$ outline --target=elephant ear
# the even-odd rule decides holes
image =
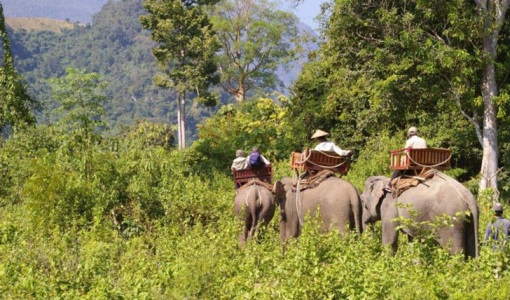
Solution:
[[[372,213],[377,211],[377,206],[384,195],[384,182],[381,180],[375,180],[371,186],[370,197],[369,209]]]

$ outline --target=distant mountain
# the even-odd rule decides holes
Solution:
[[[39,123],[49,123],[54,121],[51,112],[56,105],[52,99],[48,79],[64,76],[67,66],[101,74],[103,80],[109,83],[105,93],[109,100],[106,105],[108,126],[113,129],[132,124],[136,120],[142,119],[158,122],[176,123],[176,105],[174,91],[157,88],[153,82],[153,77],[159,72],[151,50],[156,44],[151,39],[148,31],[142,29],[139,20],[140,16],[146,13],[143,7],[143,0],[110,0],[92,1],[88,3],[104,2],[103,6],[91,17],[93,21],[86,24],[76,24],[76,21],[54,20],[43,18],[13,18],[9,15],[6,19],[11,37],[11,49],[15,57],[16,68],[24,77],[28,84],[30,93],[43,104],[43,109],[37,116]],[[196,134],[196,125],[215,112],[218,107],[208,108],[191,104],[186,117],[191,138]],[[302,66],[308,59],[304,55],[301,59],[286,70],[280,69],[277,74],[284,84],[280,91],[288,95],[289,88],[299,75]],[[4,5],[4,9],[15,1],[17,5],[27,5],[31,2],[44,2],[47,7],[61,0],[0,0]],[[301,24],[301,34],[316,35],[307,25]],[[309,50],[318,47],[314,42],[302,47]],[[227,94],[222,96],[221,103],[232,101]],[[66,0],[70,6],[78,0]],[[28,11],[23,16],[30,15]]]
[[[108,0],[1,0],[4,10],[5,18],[34,17],[41,17],[65,20],[67,19],[72,22],[90,23],[93,15],[99,11]]]
[[[76,26],[80,26],[64,20],[59,20],[48,18],[25,18],[21,17],[19,18],[7,18],[6,21],[7,26],[16,31],[23,29],[27,31],[50,31],[59,33],[65,30],[73,29]]]

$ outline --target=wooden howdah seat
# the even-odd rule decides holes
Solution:
[[[439,170],[445,170],[450,169],[451,149],[435,148],[425,148],[423,149],[410,149],[408,152],[404,149],[391,151],[391,161],[390,168],[393,170],[421,170],[424,168],[433,168]]]
[[[256,178],[271,185],[273,177],[272,166],[271,164],[263,166],[254,168],[250,168],[239,170],[233,170],[233,174],[234,182],[237,186],[241,186],[245,184],[251,180],[251,179]]]
[[[312,174],[327,169],[345,176],[349,170],[351,158],[350,154],[346,156],[341,156],[336,153],[337,152],[331,151],[311,150],[307,148],[302,153],[298,152],[291,152],[291,167],[299,173],[306,171]]]

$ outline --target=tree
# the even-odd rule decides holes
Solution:
[[[37,103],[28,93],[21,76],[15,71],[13,56],[11,52],[9,40],[7,34],[2,4],[0,4],[0,31],[3,47],[3,66],[0,70],[0,132],[3,132],[6,126],[17,127],[34,124],[36,118],[33,116],[32,109]]]
[[[500,35],[498,43],[498,33],[506,31],[510,24],[503,22],[508,3],[490,1],[473,5],[464,0],[436,1],[368,1],[347,0],[335,2],[328,25],[324,32],[328,38],[322,46],[317,60],[307,66],[295,89],[296,97],[291,100],[296,105],[293,113],[309,123],[316,122],[312,115],[318,115],[332,128],[346,139],[362,144],[369,137],[385,131],[396,133],[412,125],[419,125],[436,146],[453,147],[462,153],[464,167],[472,168],[473,162],[479,163],[472,140],[478,141],[483,151],[480,188],[491,187],[497,191],[498,151],[497,121],[504,121],[508,104],[508,85],[507,80],[510,67],[506,50],[510,44],[509,34]]]
[[[50,80],[53,97],[60,105],[55,112],[59,118],[59,122],[66,131],[70,131],[81,141],[84,148],[88,148],[98,137],[97,130],[106,125],[101,119],[105,113],[104,105],[107,99],[102,93],[106,85],[101,79],[100,75],[96,73],[85,73],[85,71],[72,68],[67,68],[65,77]]]
[[[249,91],[260,87],[267,89],[273,89],[280,83],[276,74],[279,67],[283,66],[294,58],[294,52],[291,43],[298,35],[297,18],[291,13],[278,10],[275,3],[267,0],[223,0],[214,8],[212,20],[221,44],[221,49],[219,61],[221,77],[221,85],[225,91],[234,96],[237,102],[242,102]]]
[[[481,24],[483,33],[482,38],[482,53],[485,59],[482,68],[482,76],[480,86],[481,93],[483,101],[483,131],[480,135],[479,129],[477,132],[483,148],[483,156],[481,168],[480,190],[491,186],[496,192],[496,198],[498,195],[498,186],[497,182],[498,164],[498,143],[497,120],[497,109],[496,100],[498,96],[498,85],[496,71],[498,44],[499,35],[505,21],[510,0],[474,0],[483,20]],[[474,123],[475,127],[478,128],[478,123]]]
[[[149,14],[141,17],[141,23],[144,28],[151,30],[151,38],[159,44],[153,49],[153,53],[161,69],[164,73],[155,77],[154,81],[157,86],[175,90],[178,107],[177,121],[178,125],[178,141],[179,149],[185,148],[185,129],[186,101],[188,94],[193,94],[196,101],[207,106],[212,106],[216,104],[218,99],[208,89],[219,81],[214,55],[219,46],[211,24],[203,6],[212,1],[190,1],[172,0],[168,1],[156,0],[148,0],[143,4]]]

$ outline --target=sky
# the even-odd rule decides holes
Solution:
[[[318,15],[320,11],[320,4],[324,2],[319,0],[304,0],[301,4],[294,8],[287,2],[289,1],[281,1],[286,3],[282,5],[294,13],[300,20],[311,28],[317,30],[319,26],[317,22],[313,19]]]
[[[320,4],[328,0],[304,0],[296,8],[291,4],[297,0],[274,0],[280,5],[281,9],[291,11],[298,16],[300,20],[314,30],[317,31],[319,24],[313,19],[319,14],[320,8]],[[5,15],[10,18],[10,14],[13,5],[27,5],[35,0],[3,0],[0,2],[4,3]],[[100,7],[99,3],[106,3],[108,0],[94,0],[93,3],[90,3],[91,0],[78,0],[77,3],[85,3],[94,4],[93,7]],[[42,11],[45,6],[45,0],[38,0],[41,2],[36,2]],[[43,16],[50,17],[49,12],[45,10],[41,12]],[[67,0],[52,0],[56,3],[59,1],[65,3]],[[71,21],[76,21],[74,17],[70,16]],[[92,11],[86,11],[91,15],[95,12]],[[33,6],[30,13],[33,14],[34,7]],[[24,15],[24,17],[30,17],[33,15]],[[13,17],[22,17],[17,15]]]

